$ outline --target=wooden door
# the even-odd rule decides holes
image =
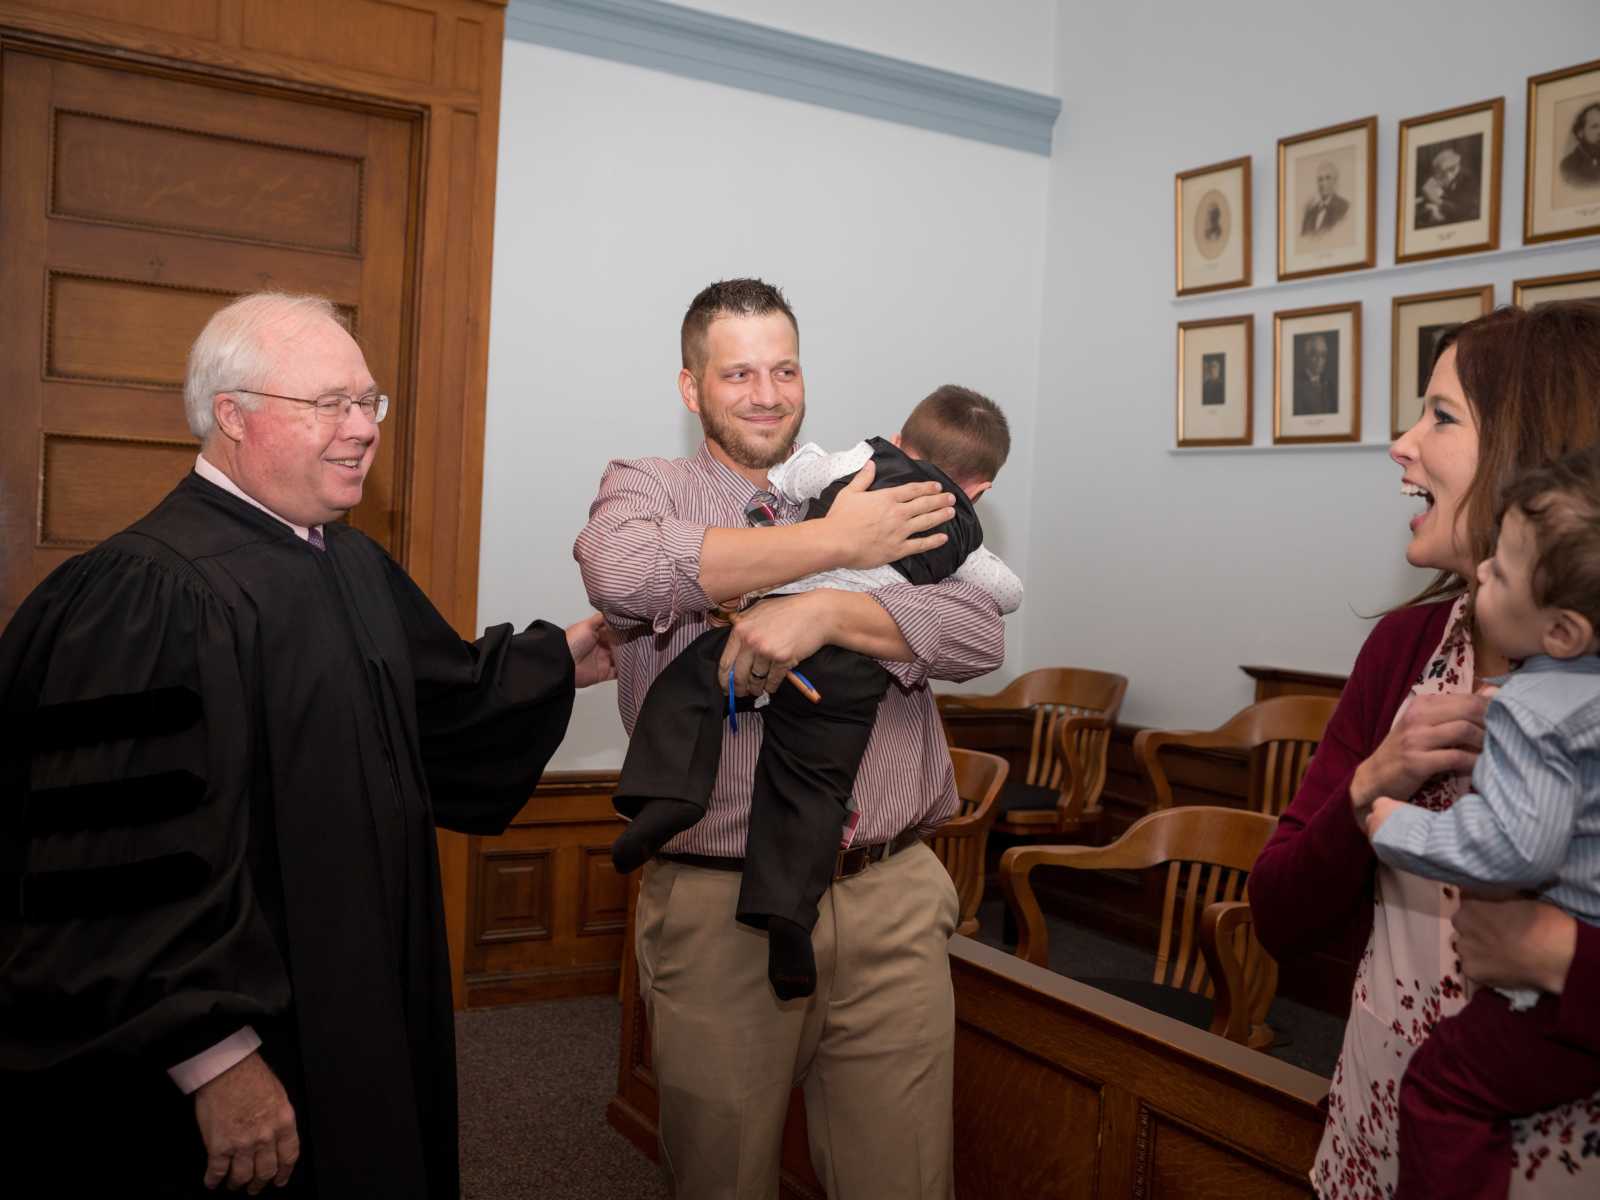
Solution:
[[[419,116],[339,97],[248,83],[185,69],[144,66],[78,51],[12,43],[0,48],[0,294],[8,310],[0,324],[0,626],[49,569],[138,519],[190,469],[198,448],[184,420],[181,389],[187,347],[212,313],[240,293],[266,288],[327,294],[355,333],[376,379],[395,401],[354,523],[401,557],[414,350],[411,339],[422,121]]]

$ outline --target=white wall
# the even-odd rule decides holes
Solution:
[[[983,389],[1007,409],[1019,448],[1034,442],[1047,159],[1020,152],[509,40],[505,48],[496,222],[479,603],[480,624],[540,616],[570,622],[586,609],[571,549],[606,461],[613,457],[692,453],[700,433],[676,396],[678,322],[695,291],[716,278],[753,273],[783,286],[799,317],[808,393],[807,438],[835,446],[896,429],[913,403],[942,381]],[[585,694],[556,768],[615,767],[624,745],[612,687]],[[1028,545],[1030,454],[1021,450],[983,506],[988,544],[1019,560]]]
[[[1345,673],[1370,625],[1358,615],[1395,603],[1424,582],[1401,558],[1414,503],[1398,496],[1399,469],[1378,449],[1172,454],[1176,322],[1254,312],[1257,441],[1271,441],[1272,311],[1355,299],[1363,302],[1363,427],[1366,440],[1387,440],[1391,296],[1493,282],[1498,303],[1509,302],[1511,279],[1600,266],[1595,244],[1525,258],[1467,259],[1418,271],[1362,272],[1308,284],[1173,302],[1173,174],[1247,153],[1254,157],[1254,281],[1275,280],[1275,143],[1278,138],[1378,113],[1378,267],[1393,263],[1397,122],[1405,118],[1502,95],[1506,98],[1502,248],[1520,245],[1526,78],[1600,53],[1600,6],[1593,0],[1473,0],[1400,4],[1387,0],[1353,0],[1332,10],[1265,0],[1219,0],[1203,5],[1127,0],[1121,4],[1060,4],[1056,72],[1064,105],[1051,168],[1034,513],[1027,576],[1030,618],[1018,667],[1059,663],[1106,666],[1131,677],[1124,719],[1156,725],[1212,725],[1250,700],[1242,662]]]
[[[814,0],[799,5],[792,0],[671,0],[681,5],[993,82],[1047,94],[1053,93],[1053,38],[1057,4],[1055,0]]]

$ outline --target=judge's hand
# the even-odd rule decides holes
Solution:
[[[823,523],[837,541],[840,566],[868,570],[944,544],[948,536],[941,532],[927,533],[952,518],[956,498],[931,481],[911,483],[872,492],[867,490],[875,476],[875,465],[869,461],[836,497]]]
[[[1486,986],[1533,988],[1553,994],[1561,994],[1576,950],[1578,925],[1574,917],[1547,903],[1523,898],[1497,899],[1466,893],[1452,921],[1456,934],[1456,947],[1465,975]]]
[[[595,613],[565,629],[566,637],[575,665],[575,686],[579,688],[614,679],[616,675],[613,651],[615,636],[602,614]]]
[[[253,1196],[271,1183],[284,1187],[300,1154],[295,1114],[282,1085],[258,1052],[254,1052],[195,1091],[195,1113],[208,1158],[203,1184],[212,1190],[225,1180],[229,1191],[243,1188]]]
[[[1482,747],[1487,698],[1479,695],[1456,694],[1434,695],[1416,695],[1377,749],[1355,771],[1349,792],[1356,824],[1364,827],[1366,814],[1379,795],[1409,800],[1421,785],[1436,774],[1470,772]]]
[[[769,597],[741,615],[731,632],[718,667],[718,680],[725,689],[730,669],[734,672],[734,691],[741,697],[776,692],[789,670],[830,641],[830,610],[824,592],[814,591],[790,596]]]

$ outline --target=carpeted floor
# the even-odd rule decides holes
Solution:
[[[464,1200],[586,1200],[597,1195],[613,1200],[664,1200],[670,1194],[655,1167],[606,1123],[605,1110],[616,1084],[620,1009],[614,997],[602,996],[459,1013],[457,1020],[461,1110],[461,1154]],[[1072,962],[1074,974],[1147,979],[1153,963],[1149,953],[1051,917],[1052,963]],[[1344,1025],[1338,1018],[1279,998],[1268,1017],[1282,1038],[1273,1055],[1321,1074],[1330,1074]],[[999,946],[1002,908],[998,901],[982,907],[980,940]]]
[[[616,1087],[620,1009],[614,996],[600,996],[458,1013],[457,1021],[463,1200],[593,1200],[663,1200],[670,1194],[655,1167],[606,1122],[605,1109]]]

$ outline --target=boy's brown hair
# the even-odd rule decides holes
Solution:
[[[992,482],[1009,455],[1010,436],[1007,418],[993,401],[971,389],[948,383],[934,390],[915,407],[903,425],[900,436],[902,448],[933,463],[959,484]]]
[[[1538,550],[1531,584],[1532,598],[1541,607],[1567,609],[1583,615],[1600,632],[1600,444],[1570,454],[1549,465],[1520,474],[1503,490],[1498,517],[1516,508],[1527,518]]]

